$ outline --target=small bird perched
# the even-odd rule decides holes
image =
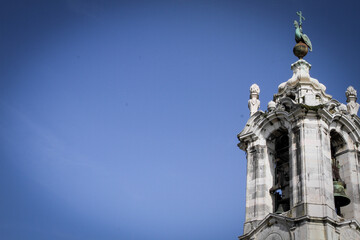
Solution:
[[[297,43],[302,42],[304,42],[308,47],[311,52],[312,50],[312,46],[311,42],[309,38],[306,34],[303,34],[302,30],[302,26],[298,24],[298,23],[295,19],[294,23],[295,29],[296,27],[295,34],[295,40]]]

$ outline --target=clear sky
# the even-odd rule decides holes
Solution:
[[[237,134],[243,129],[249,116],[247,105],[250,84],[257,83],[260,87],[261,110],[266,110],[267,103],[277,91],[277,86],[291,77],[290,65],[297,60],[293,53],[296,11],[302,10],[304,16],[303,31],[310,37],[314,51],[304,58],[312,64],[311,75],[327,86],[327,93],[345,104],[345,90],[351,84],[360,92],[359,70],[360,6],[359,1],[293,1],[286,0],[260,1],[108,1],[92,0],[34,1],[2,0],[0,6],[0,238],[8,240],[88,239],[155,240],[234,240],[242,234],[245,210],[246,154],[237,148]]]

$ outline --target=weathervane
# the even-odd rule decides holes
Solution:
[[[294,54],[300,59],[302,59],[308,52],[308,50],[312,51],[312,46],[311,42],[309,38],[306,34],[303,33],[302,28],[302,21],[306,19],[302,16],[302,12],[300,11],[299,11],[296,13],[299,17],[299,24],[295,19],[294,23],[295,29],[296,27],[295,34],[295,40],[297,44],[295,46],[293,50]]]

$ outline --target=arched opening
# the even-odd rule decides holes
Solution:
[[[346,184],[344,180],[341,176],[341,169],[342,167],[339,161],[339,156],[343,155],[344,151],[346,148],[346,143],[342,136],[336,131],[332,130],[330,133],[331,153],[332,166],[332,170],[334,198],[334,203],[337,215],[344,217],[342,213],[341,208],[346,206],[350,204],[350,198],[346,194],[345,190],[346,188]]]
[[[270,135],[269,141],[273,148],[274,152],[273,165],[273,187],[269,190],[272,195],[273,201],[273,211],[280,214],[280,213],[288,211],[290,208],[290,195],[289,182],[290,178],[289,159],[289,138],[287,130],[277,130]]]

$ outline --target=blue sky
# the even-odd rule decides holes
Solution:
[[[122,239],[126,240],[199,239],[235,239],[242,234],[245,210],[246,154],[237,148],[237,135],[245,125],[249,115],[247,105],[250,84],[257,83],[260,87],[261,110],[265,110],[278,85],[291,77],[290,65],[297,60],[291,51],[295,43],[293,21],[297,18],[296,11],[302,10],[304,17],[303,30],[311,39],[314,51],[304,58],[312,64],[311,75],[327,86],[327,93],[345,103],[345,90],[350,84],[360,91],[358,45],[360,24],[359,3],[355,1],[268,1],[103,1],[98,0],[46,1],[16,1],[1,1],[0,16],[0,233],[1,239]]]

